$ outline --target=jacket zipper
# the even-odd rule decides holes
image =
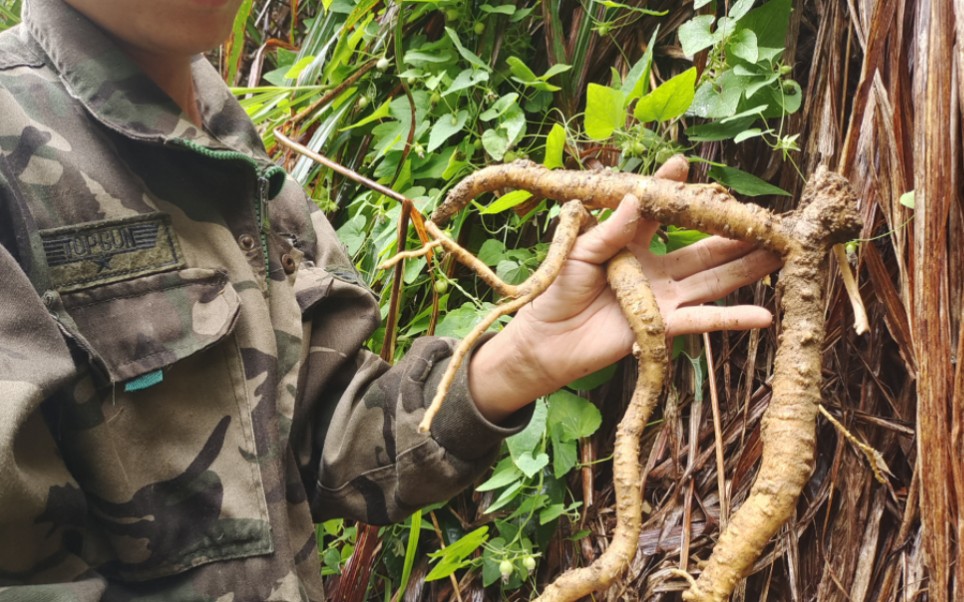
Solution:
[[[267,235],[269,227],[269,223],[266,208],[268,193],[269,181],[263,172],[258,174],[257,179],[257,196],[255,210],[255,215],[260,231],[260,238],[265,268],[265,279],[268,283],[269,259]]]

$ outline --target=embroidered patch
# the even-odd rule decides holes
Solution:
[[[54,288],[63,291],[94,286],[182,267],[183,261],[167,214],[154,213],[118,220],[86,223],[72,226],[40,231],[51,282]]]

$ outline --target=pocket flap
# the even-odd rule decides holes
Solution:
[[[106,373],[111,382],[122,382],[156,371],[214,344],[230,333],[236,323],[241,300],[224,272],[206,268],[190,268],[151,275],[61,295],[63,309],[70,319],[62,321],[70,336],[88,351]]]

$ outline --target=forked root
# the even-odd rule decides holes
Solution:
[[[613,457],[613,481],[616,498],[616,525],[609,547],[590,566],[572,569],[562,574],[537,598],[537,602],[570,602],[609,587],[626,570],[636,554],[642,522],[641,464],[639,460],[641,435],[660,398],[668,362],[665,341],[665,331],[657,303],[637,258],[628,251],[622,251],[607,265],[607,278],[636,337],[638,366],[638,376],[635,389],[625,413],[617,428]]]
[[[819,168],[808,185],[798,210],[778,216],[758,206],[739,203],[718,186],[691,185],[605,171],[593,172],[549,171],[527,161],[482,169],[458,184],[432,216],[432,221],[441,225],[470,200],[481,193],[513,187],[558,200],[580,198],[588,208],[614,208],[627,193],[639,198],[642,217],[757,244],[780,255],[785,263],[780,280],[783,313],[780,343],[775,360],[772,401],[762,421],[763,460],[748,498],[729,521],[701,575],[684,595],[685,599],[716,602],[728,599],[739,580],[746,576],[768,542],[792,514],[800,494],[812,471],[815,452],[815,421],[821,397],[821,350],[824,334],[823,300],[831,245],[853,238],[860,226],[855,198],[844,178]],[[640,513],[623,488],[625,484],[638,488],[638,431],[628,429],[624,435],[621,422],[614,479],[617,489],[617,526],[613,544],[594,566],[564,574],[557,583],[550,584],[540,600],[571,600],[609,585],[635,552]],[[640,356],[641,383],[657,383],[650,370],[662,371],[665,344],[652,322],[646,323],[651,331]],[[636,391],[630,409],[633,424],[655,403],[642,388]],[[457,366],[484,328],[465,341],[451,362]],[[634,300],[624,310],[628,316],[649,315],[645,304]],[[550,270],[545,263],[537,272],[541,277],[559,272],[564,252]],[[519,298],[501,309],[486,324],[524,304]],[[648,289],[639,275],[626,286],[613,280],[613,289],[624,286]],[[524,290],[527,302],[549,284]],[[447,390],[447,383],[433,402],[434,408]],[[427,430],[431,415],[427,412],[421,428]]]

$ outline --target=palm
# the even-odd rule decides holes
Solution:
[[[640,261],[659,306],[668,336],[725,329],[740,330],[767,326],[771,320],[770,312],[757,306],[722,307],[700,305],[719,299],[739,287],[757,280],[780,266],[779,258],[745,243],[714,237],[660,257],[649,252],[649,243],[658,225],[638,220],[635,200],[626,200],[608,221],[580,237],[557,279],[536,301],[523,309],[512,324],[523,338],[546,349],[554,357],[546,372],[560,374],[583,374],[605,366],[624,356],[630,351],[634,338],[613,294],[606,283],[605,262],[621,248],[629,247]]]
[[[658,225],[640,220],[636,200],[627,196],[609,219],[580,237],[554,283],[540,296],[521,310],[506,328],[475,352],[470,366],[470,389],[478,407],[490,420],[498,421],[535,398],[620,359],[630,352],[634,336],[605,278],[605,263],[623,248],[629,248],[637,255],[659,305],[667,335],[727,329],[748,329],[768,326],[772,318],[768,311],[758,306],[721,307],[701,304],[717,300],[736,288],[753,282],[779,267],[779,258],[741,242],[712,237],[668,255],[656,256],[649,252],[649,243]],[[656,175],[685,181],[686,162],[682,159],[668,162]]]

